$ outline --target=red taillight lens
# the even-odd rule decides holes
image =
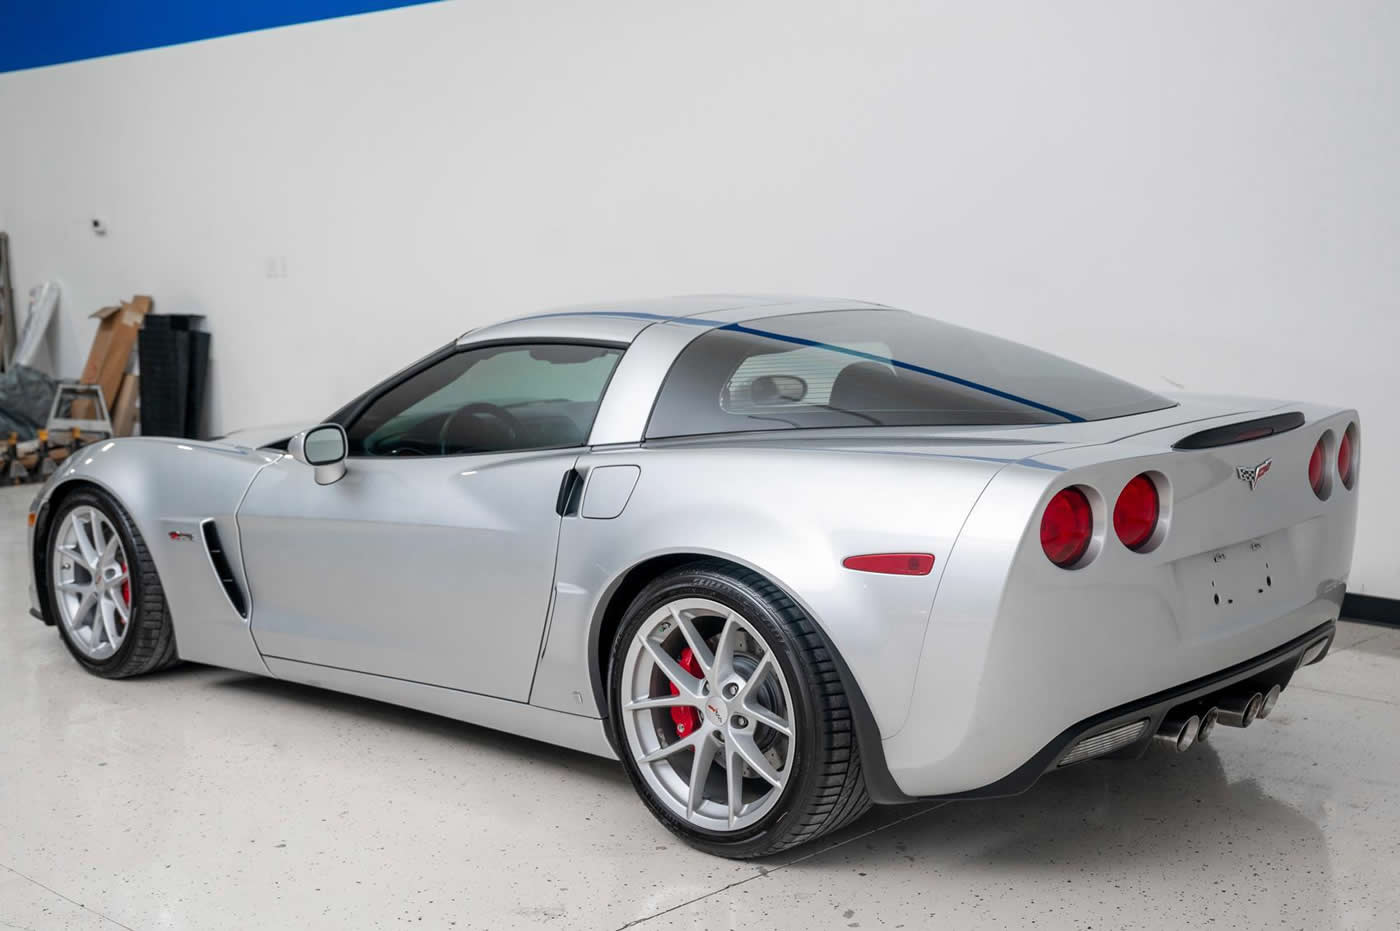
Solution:
[[[1140,474],[1129,481],[1120,493],[1114,508],[1113,521],[1115,531],[1124,545],[1133,550],[1138,550],[1145,546],[1156,530],[1160,512],[1159,496],[1154,482],[1145,474]]]
[[[845,568],[874,573],[904,575],[928,575],[932,571],[934,564],[934,556],[930,554],[912,553],[886,553],[884,554],[870,554],[847,557],[842,563]]]
[[[1343,485],[1348,489],[1352,489],[1355,479],[1355,471],[1357,459],[1354,436],[1356,429],[1355,425],[1351,423],[1343,434],[1338,446],[1337,463],[1338,475]]]
[[[1318,498],[1325,498],[1325,456],[1324,439],[1319,439],[1313,450],[1310,460],[1308,470],[1309,480],[1313,491]]]
[[[1068,567],[1082,559],[1089,547],[1093,532],[1093,521],[1092,508],[1084,492],[1074,486],[1060,490],[1048,503],[1042,518],[1040,534],[1043,549],[1050,561],[1061,567]]]

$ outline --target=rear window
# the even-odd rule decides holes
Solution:
[[[731,432],[829,427],[1040,424],[1104,419],[1168,408],[1173,401],[1092,369],[1016,343],[900,310],[864,310],[797,314],[720,327],[702,334],[681,352],[664,382],[647,430],[647,439]]]

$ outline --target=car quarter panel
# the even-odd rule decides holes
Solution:
[[[954,457],[804,448],[799,444],[784,448],[655,447],[593,452],[579,460],[580,470],[634,464],[641,472],[623,512],[614,519],[565,518],[561,534],[552,618],[530,701],[573,713],[604,714],[603,688],[596,669],[583,658],[607,654],[611,644],[594,642],[606,602],[628,570],[653,557],[682,553],[717,556],[754,569],[789,593],[823,628],[851,670],[882,733],[896,733],[904,719],[929,613],[947,556],[969,510],[1001,463]],[[904,551],[934,553],[934,571],[928,576],[889,576],[845,570],[840,562],[849,555]]]
[[[182,659],[262,674],[268,673],[249,635],[248,620],[235,611],[214,572],[201,535],[201,521],[213,519],[238,584],[247,592],[235,511],[255,475],[279,455],[249,448],[160,438],[125,438],[95,443],[72,456],[43,493],[41,507],[45,507],[74,482],[91,482],[113,495],[128,512],[145,541],[160,576],[174,626],[178,653]],[[48,521],[53,517],[51,509],[43,513]]]
[[[1173,451],[1170,445],[1197,427],[1151,431],[1105,445],[1062,449],[1005,469],[992,480],[970,517],[948,561],[934,608],[913,693],[913,709],[902,731],[885,737],[884,752],[892,775],[903,791],[917,797],[979,790],[1012,772],[1060,733],[1090,716],[1252,659],[1337,617],[1351,558],[1358,494],[1335,483],[1328,500],[1318,500],[1308,482],[1307,465],[1314,444],[1327,430],[1337,435],[1356,419],[1355,412],[1288,404],[1308,417],[1301,429],[1249,442],[1199,451]],[[1049,497],[1071,484],[1092,488],[1098,534],[1088,563],[1070,571],[1053,566],[1040,550],[1038,520]],[[1151,552],[1130,552],[1113,534],[1110,511],[1123,484],[1145,470],[1164,477],[1166,534]],[[1271,473],[1251,492],[1235,470],[1272,459]]]

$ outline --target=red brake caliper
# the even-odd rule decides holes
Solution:
[[[124,600],[128,607],[130,606],[131,597],[130,592],[130,584],[128,571],[126,565],[121,565],[122,572],[127,575],[122,584],[122,595]]]
[[[698,712],[695,708],[678,706],[671,709],[671,716],[676,725],[676,733],[678,737],[683,737],[694,730],[699,724],[699,717]],[[679,659],[680,666],[692,675],[698,678],[702,677],[702,670],[690,647],[685,647],[682,652]],[[670,690],[672,695],[678,695],[679,691],[675,683],[670,683]]]

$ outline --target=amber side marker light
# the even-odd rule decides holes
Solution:
[[[843,560],[842,565],[846,568],[858,571],[886,574],[903,575],[927,575],[932,571],[935,560],[933,554],[915,553],[886,553],[851,556]]]
[[[27,514],[27,525],[31,528],[35,526],[37,521],[37,513],[31,512]]]

